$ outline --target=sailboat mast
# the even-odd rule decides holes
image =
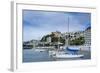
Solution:
[[[69,44],[69,34],[70,36],[69,29],[69,15],[68,17],[68,43],[67,47]]]
[[[69,34],[70,36],[69,29],[69,15],[67,19],[68,20],[67,23],[67,33],[65,37],[65,46],[68,47],[69,43]]]

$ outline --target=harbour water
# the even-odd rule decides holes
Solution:
[[[23,49],[23,62],[28,62],[26,63],[31,62],[39,62],[52,61],[62,61],[67,60],[65,61],[70,60],[84,60],[91,59],[91,52],[89,51],[84,50],[86,51],[80,51],[77,53],[81,54],[85,55],[84,56],[80,58],[73,58],[67,59],[69,58],[60,59],[54,58],[50,56],[49,55],[48,51],[44,51],[40,52],[39,51],[35,51],[32,49]],[[71,53],[70,51],[69,53]]]

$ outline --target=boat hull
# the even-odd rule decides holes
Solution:
[[[84,56],[85,55],[72,55],[70,54],[58,55],[57,54],[53,57],[58,58],[80,58]]]

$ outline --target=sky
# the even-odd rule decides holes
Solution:
[[[84,13],[80,12],[82,13],[76,12],[64,12],[48,11],[44,11],[28,10],[23,10],[23,20],[22,18],[23,26],[23,38],[24,40],[22,41],[26,41],[34,39],[39,40],[45,35],[50,34],[52,32],[59,31],[63,33],[66,32],[70,31],[68,32],[83,31],[86,29],[86,28],[91,26],[91,14],[89,13]],[[69,28],[69,30],[67,29]],[[69,24],[69,27],[68,26]]]

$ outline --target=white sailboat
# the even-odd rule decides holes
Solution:
[[[83,54],[67,54],[63,52],[62,54],[59,50],[59,52],[55,51],[57,52],[53,52],[53,57],[56,58],[73,58],[71,59],[76,58],[80,58],[84,56]],[[68,40],[69,36],[66,40],[66,36],[65,39],[65,44],[67,44],[63,47],[64,49],[68,48],[69,50],[74,51],[79,50],[77,49],[73,48],[75,49],[71,48],[71,50],[68,46],[68,44],[69,38]],[[68,19],[68,33],[69,31],[69,17]],[[59,43],[58,46],[59,48]],[[59,42],[59,41],[58,40],[58,42]]]

